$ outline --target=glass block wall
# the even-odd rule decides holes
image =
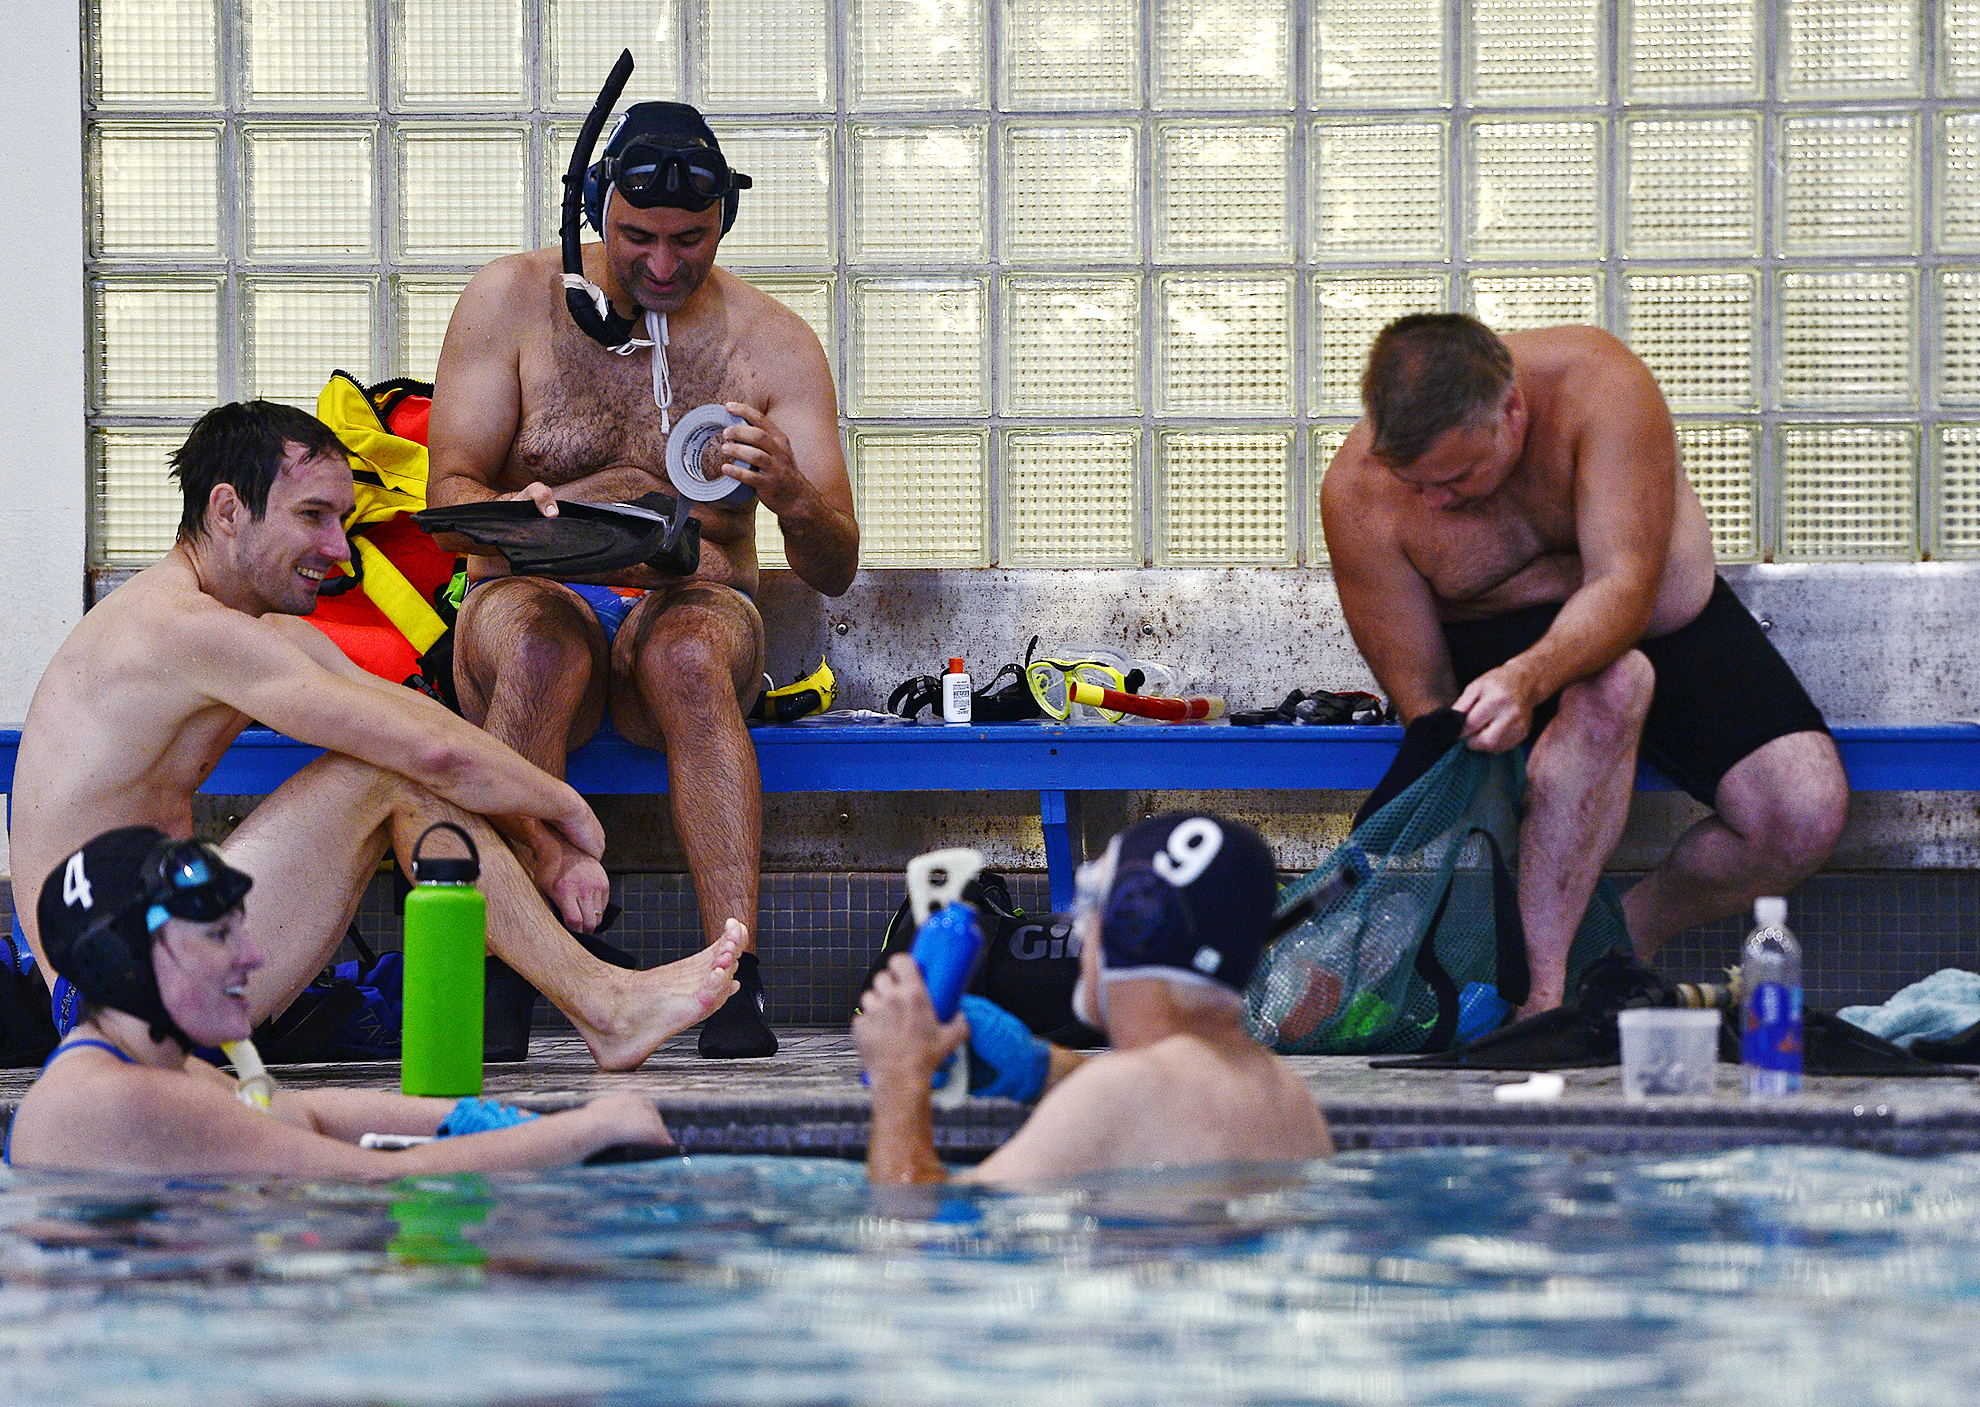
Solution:
[[[329,371],[430,377],[454,297],[474,269],[500,253],[554,242],[568,143],[621,46],[641,63],[626,99],[684,97],[708,111],[736,165],[757,177],[721,258],[814,325],[835,367],[869,566],[1288,565],[1325,562],[1314,505],[1320,472],[1356,413],[1356,378],[1371,335],[1413,309],[1465,308],[1505,331],[1572,320],[1600,323],[1629,340],[1660,376],[1724,560],[1834,561],[1980,556],[1980,0],[1004,0],[91,0],[85,8],[94,563],[133,566],[162,552],[176,517],[159,465],[191,419],[215,400],[258,394],[309,404]],[[765,514],[765,560],[781,560]]]

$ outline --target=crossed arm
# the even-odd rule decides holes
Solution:
[[[299,619],[274,615],[243,621],[239,614],[217,605],[186,613],[173,627],[183,635],[173,656],[184,662],[205,695],[297,740],[363,761],[412,781],[465,810],[486,816],[522,816],[542,821],[594,859],[603,854],[604,834],[596,816],[574,789],[538,769],[508,747],[421,694],[370,675],[351,663],[328,639]]]

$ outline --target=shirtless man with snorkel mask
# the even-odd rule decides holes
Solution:
[[[475,277],[457,304],[439,361],[430,433],[430,503],[443,506],[525,498],[553,518],[559,501],[629,502],[656,491],[678,496],[700,524],[700,565],[687,577],[644,565],[569,582],[511,574],[499,557],[473,557],[457,635],[456,682],[465,714],[554,776],[607,718],[625,738],[667,753],[672,813],[698,897],[706,941],[741,938],[740,991],[701,1028],[704,1057],[774,1054],[753,947],[761,830],[761,784],[744,717],[763,681],[764,627],[757,606],[756,506],[776,514],[791,569],[825,595],[843,594],[858,568],[858,530],[840,442],[836,394],[820,342],[798,315],[714,264],[749,178],[730,169],[700,113],[681,103],[640,103],[629,109],[584,179],[586,214],[604,242],[578,246],[576,187],[567,191],[563,246],[500,258]],[[526,819],[510,835],[533,855],[537,882],[573,929],[593,931],[608,901],[608,879],[600,862]],[[721,406],[735,422],[713,434],[695,470],[708,487],[689,495],[669,479],[666,453],[684,418]],[[578,144],[567,181],[578,175],[632,65],[628,56],[613,73]]]

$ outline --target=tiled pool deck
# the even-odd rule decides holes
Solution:
[[[1567,1071],[1564,1097],[1538,1104],[1497,1102],[1493,1086],[1524,1081],[1524,1075],[1480,1072],[1371,1070],[1361,1057],[1295,1057],[1293,1063],[1305,1077],[1343,1149],[1475,1144],[1613,1152],[1666,1152],[1780,1143],[1817,1144],[1909,1155],[1980,1151],[1980,1084],[1972,1078],[1810,1078],[1801,1096],[1777,1103],[1751,1104],[1739,1094],[1737,1069],[1721,1065],[1718,1092],[1711,1098],[1630,1102],[1623,1097],[1618,1069]],[[688,1153],[764,1153],[859,1157],[864,1151],[868,1105],[849,1037],[839,1030],[784,1029],[777,1057],[716,1063],[698,1058],[691,1033],[669,1042],[636,1073],[600,1074],[574,1034],[538,1030],[527,1063],[488,1066],[485,1093],[542,1108],[561,1107],[612,1090],[650,1093]],[[938,1139],[946,1156],[965,1161],[993,1150],[1023,1120],[1025,1108],[1005,1100],[972,1100],[956,1111],[937,1111]],[[397,1064],[287,1066],[274,1071],[279,1082],[293,1086],[396,1089]],[[34,1072],[0,1071],[0,1111],[9,1117]]]

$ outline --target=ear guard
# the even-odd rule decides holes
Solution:
[[[64,956],[64,974],[87,1001],[123,1011],[147,1023],[152,1040],[172,1040],[189,1053],[199,1044],[183,1031],[164,1005],[152,964],[149,933],[139,942],[131,931],[131,914],[109,914],[86,927]]]

